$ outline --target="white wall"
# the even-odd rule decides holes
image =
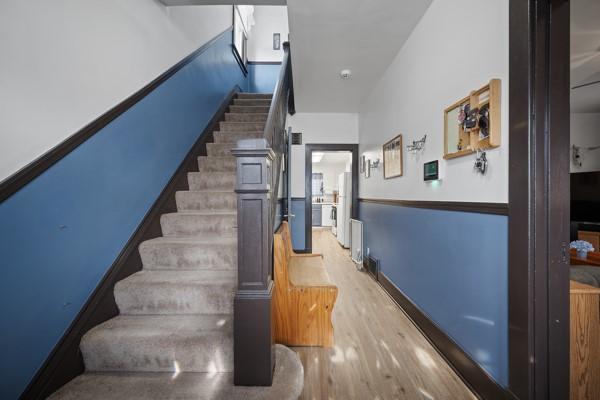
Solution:
[[[570,143],[577,146],[584,147],[591,147],[600,146],[600,113],[573,113],[570,117],[571,138]],[[600,171],[600,149],[590,151],[582,149],[581,154],[582,167],[575,165],[571,158],[571,172],[583,172]],[[570,155],[572,158],[572,151]]]
[[[427,134],[426,149],[419,155],[404,153],[404,176],[384,181],[381,167],[367,179],[361,178],[359,185],[361,197],[415,200],[497,202],[508,202],[508,90],[509,64],[508,37],[509,31],[508,0],[435,0],[381,79],[362,103],[359,114],[360,136],[360,152],[372,158],[382,158],[382,143],[401,133],[406,144]],[[473,170],[474,155],[443,161],[444,109],[476,89],[488,83],[491,78],[500,78],[502,82],[502,144],[500,148],[488,151],[489,171],[484,177]],[[437,184],[426,184],[423,180],[423,163],[439,159],[443,180]]]
[[[273,33],[280,33],[281,44],[288,40],[288,35],[289,31],[288,22],[287,6],[254,6],[254,18],[256,23],[251,30],[248,40],[248,61],[282,61],[283,55],[283,48],[281,45],[280,50],[273,50]]]
[[[297,113],[293,116],[288,116],[287,125],[292,127],[293,132],[302,132],[302,145],[296,145],[292,146],[291,157],[291,197],[305,197],[305,144],[328,143],[358,143],[358,115],[350,113]]]
[[[323,173],[323,181],[324,185],[325,197],[331,198],[332,194],[334,190],[338,190],[338,181],[339,175],[346,171],[346,166],[347,162],[321,162],[317,163],[312,163],[312,173]],[[348,153],[348,158],[352,159],[351,158],[351,153]]]
[[[40,0],[5,0],[0,3],[0,180],[9,176],[62,141],[147,84],[213,37],[231,25],[231,6],[201,6],[167,9],[156,1],[138,0],[71,1],[67,0],[44,1]]]

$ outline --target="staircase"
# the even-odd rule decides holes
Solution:
[[[142,270],[117,283],[114,292],[120,315],[103,323],[85,334],[80,345],[86,372],[56,392],[51,399],[162,398],[235,398],[239,396],[256,395],[256,390],[278,391],[278,381],[270,388],[233,388],[231,376],[233,371],[233,300],[237,282],[237,205],[234,191],[236,162],[230,151],[239,139],[262,138],[272,95],[238,93],[214,136],[214,143],[207,143],[207,156],[198,157],[199,172],[188,172],[189,191],[176,192],[177,213],[163,214],[160,220],[163,236],[143,242],[139,247],[143,266]],[[287,374],[298,370],[297,362],[289,349],[278,347],[276,351],[278,358],[276,373],[283,368]],[[285,384],[284,398],[296,392]],[[174,384],[174,380],[179,380],[181,385]]]

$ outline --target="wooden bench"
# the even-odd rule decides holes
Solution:
[[[331,319],[334,304],[337,297],[338,289],[331,281],[324,266],[322,255],[316,254],[297,254],[293,251],[288,223],[284,221],[274,236],[274,262],[275,290],[273,299],[274,315],[274,327],[275,341],[282,344],[293,346],[318,346],[331,347],[333,343],[333,327]]]

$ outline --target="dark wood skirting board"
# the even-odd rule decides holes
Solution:
[[[230,92],[220,107],[167,184],[121,252],[65,333],[23,393],[20,399],[41,399],[45,398],[79,374],[84,373],[84,366],[79,346],[82,336],[92,328],[117,315],[118,310],[113,293],[115,283],[142,269],[142,263],[138,248],[140,243],[146,240],[161,236],[160,217],[164,213],[176,212],[175,191],[188,190],[187,171],[198,171],[197,156],[206,155],[206,144],[213,141],[213,131],[218,130],[218,123],[224,120],[224,115],[231,101],[240,90],[236,85]]]
[[[427,201],[396,200],[384,199],[360,198],[358,202],[369,203],[397,206],[429,209],[449,211],[454,211],[489,214],[502,215],[508,215],[508,203],[490,203],[468,202]]]
[[[197,57],[225,35],[232,31],[232,26],[224,31],[186,57],[141,89],[69,137],[62,142],[9,177],[0,182],[0,203],[11,196],[67,155],[133,106]]]
[[[384,273],[380,271],[378,275],[378,280],[381,286],[406,314],[455,371],[471,389],[482,399],[499,400],[503,399],[510,400],[516,399],[511,393],[503,388],[492,379],[490,375],[477,364],[463,349],[441,329],[407,297],[386,277]]]

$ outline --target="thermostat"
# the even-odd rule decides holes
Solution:
[[[424,164],[424,181],[434,181],[439,179],[439,164],[438,160],[437,160],[425,163]]]

